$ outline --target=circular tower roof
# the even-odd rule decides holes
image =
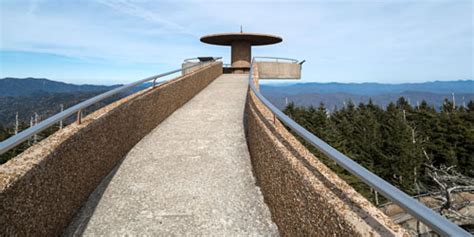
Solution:
[[[201,37],[200,41],[205,43],[217,45],[223,45],[225,46],[232,45],[232,42],[237,41],[245,41],[250,42],[251,45],[264,45],[275,44],[281,42],[282,38],[277,36],[264,34],[246,33],[224,33],[220,34],[214,34],[208,35]]]

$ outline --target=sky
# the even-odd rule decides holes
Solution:
[[[225,62],[230,62],[230,47],[203,44],[198,40],[203,35],[226,32],[238,32],[242,24],[243,31],[273,34],[283,37],[283,42],[276,45],[253,47],[253,56],[278,56],[307,60],[303,66],[303,82],[370,82],[393,83],[458,80],[473,79],[473,24],[473,2],[469,0],[384,0],[268,1],[248,0],[230,1],[202,1],[180,0],[169,1],[133,0],[77,0],[73,1],[33,0],[0,0],[0,77],[37,77],[79,84],[111,84],[126,83],[178,68],[184,59],[199,56],[222,56]]]

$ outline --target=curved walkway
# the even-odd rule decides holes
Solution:
[[[124,159],[121,164],[117,166],[94,192],[64,234],[68,236],[91,235],[104,235],[108,236],[125,235],[211,235],[217,236],[240,235],[278,235],[277,228],[271,219],[270,213],[263,200],[263,196],[255,183],[244,133],[243,118],[247,87],[247,75],[223,74],[190,101],[164,121],[134,147]]]

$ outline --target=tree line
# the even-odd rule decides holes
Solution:
[[[28,148],[38,142],[49,136],[58,130],[59,130],[59,125],[54,125],[50,127],[32,137],[26,141],[16,146],[5,153],[0,155],[0,165],[4,163],[21,153]],[[15,129],[17,133],[30,127],[31,126],[24,122],[19,122],[17,130],[14,125],[10,127],[6,127],[0,124],[0,141],[5,140],[14,135],[15,135]]]
[[[450,167],[466,177],[474,178],[474,102],[470,101],[466,106],[457,106],[446,98],[443,105],[438,111],[424,100],[418,106],[412,106],[405,98],[401,97],[394,103],[389,103],[386,108],[382,108],[371,101],[356,105],[350,101],[344,106],[330,113],[322,102],[318,107],[299,107],[290,102],[283,111],[302,126],[341,152],[387,181],[409,194],[414,195],[425,193],[435,190],[437,185],[430,175],[429,167]],[[374,202],[378,203],[378,195],[360,180],[317,151],[314,147],[302,141],[311,151],[359,192]]]

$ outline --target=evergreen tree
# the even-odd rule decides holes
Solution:
[[[459,116],[465,128],[464,132],[464,136],[463,143],[460,147],[464,148],[461,155],[458,158],[459,168],[460,172],[467,176],[474,177],[474,101],[470,101],[467,105],[467,107],[461,112]]]
[[[370,99],[367,104],[361,103],[356,107],[350,100],[340,109],[336,109],[329,116],[323,103],[318,108],[310,107],[297,107],[291,102],[285,110],[295,121],[316,135],[341,152],[386,180],[411,194],[417,194],[422,191],[417,184],[421,182],[425,186],[433,185],[422,165],[428,159],[435,165],[457,165],[456,169],[462,173],[472,177],[474,168],[474,104],[471,100],[466,107],[455,107],[453,103],[446,99],[439,113],[424,101],[414,109],[405,98],[401,97],[394,103],[390,103],[385,110],[376,105]],[[302,141],[311,151],[359,192],[373,201],[373,193],[368,186],[311,146]]]

